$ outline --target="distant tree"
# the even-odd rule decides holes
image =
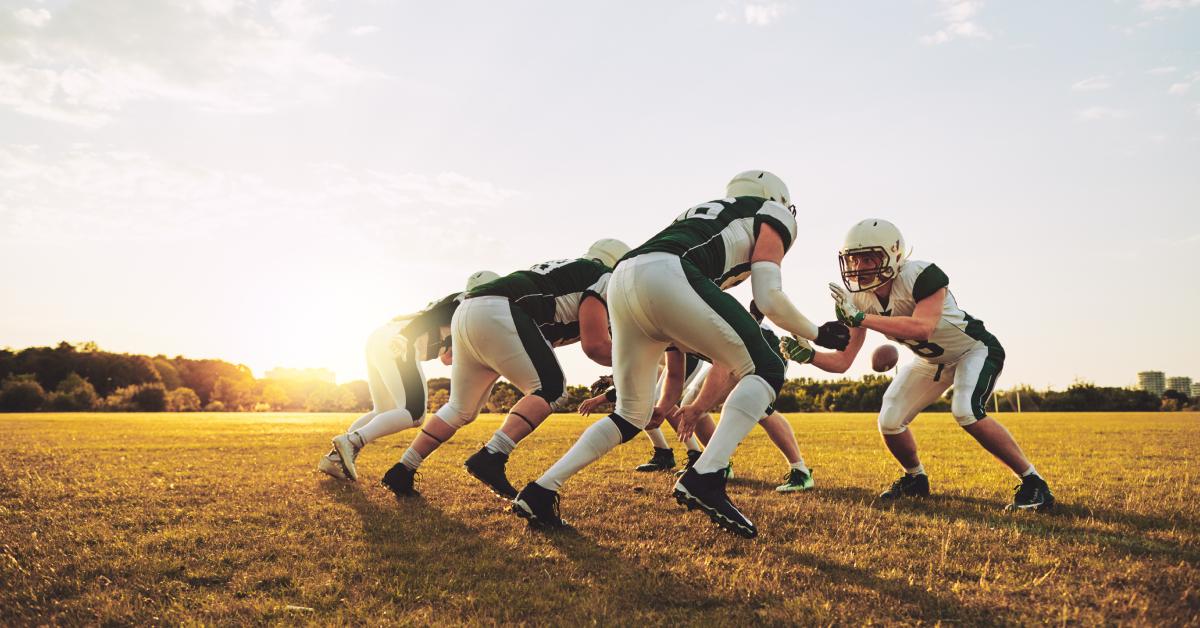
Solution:
[[[204,412],[225,412],[225,407],[223,403],[219,401],[212,401],[204,406]]]
[[[274,381],[268,380],[263,385],[259,397],[262,403],[266,404],[273,410],[281,410],[286,409],[289,405],[291,400],[285,388]]]
[[[487,412],[498,412],[503,413],[508,411],[523,395],[513,384],[505,381],[501,381],[496,384],[486,406]]]
[[[356,411],[367,411],[373,406],[369,386],[365,380],[355,380],[341,385],[340,387],[350,392],[354,399],[354,405],[352,409]]]
[[[591,397],[589,386],[575,385],[567,385],[564,397],[560,399],[556,405],[555,412],[574,413],[581,402]]]
[[[438,389],[433,391],[427,398],[427,411],[431,413],[435,412],[449,401],[449,391],[446,389]]]
[[[0,412],[34,412],[41,408],[47,399],[45,391],[33,375],[28,374],[22,375],[11,375],[0,383]]]
[[[1166,411],[1179,411],[1187,409],[1189,406],[1190,399],[1187,394],[1174,390],[1166,390],[1163,394],[1161,400],[1161,410]]]
[[[154,383],[129,385],[115,391],[104,399],[103,408],[110,411],[131,412],[161,412],[167,409],[167,394],[164,386],[159,381]]]
[[[167,392],[166,397],[166,410],[172,412],[192,412],[200,410],[201,406],[199,397],[191,388],[179,387]]]
[[[75,373],[71,373],[59,383],[54,392],[49,395],[47,407],[54,411],[86,411],[95,408],[99,402],[99,397],[93,386],[84,378]]]
[[[152,359],[152,363],[159,374],[162,382],[167,391],[171,391],[182,386],[182,381],[178,372],[174,365],[165,357],[160,355]]]

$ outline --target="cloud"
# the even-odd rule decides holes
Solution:
[[[1073,84],[1072,89],[1078,91],[1094,91],[1109,89],[1112,85],[1106,76],[1101,75],[1084,79]]]
[[[1153,11],[1177,9],[1182,9],[1192,7],[1200,7],[1200,0],[1140,0],[1140,8],[1149,11]]]
[[[755,26],[768,26],[778,21],[790,9],[785,2],[768,2],[734,1],[721,8],[715,17],[717,21],[728,23],[743,23]]]
[[[1168,89],[1168,94],[1175,95],[1180,95],[1184,94],[1189,90],[1191,86],[1190,82],[1173,83]]]
[[[935,14],[946,23],[942,28],[930,35],[925,35],[920,38],[921,43],[928,45],[940,45],[956,39],[982,39],[989,40],[993,37],[977,23],[974,19],[983,8],[983,2],[979,0],[939,0],[943,8]]]
[[[1091,121],[1111,120],[1124,118],[1128,115],[1126,111],[1100,106],[1095,106],[1076,111],[1076,116],[1077,120],[1090,122]]]
[[[55,243],[85,240],[106,241],[219,241],[234,234],[296,237],[298,246],[314,245],[324,239],[353,238],[382,243],[402,232],[406,240],[432,243],[449,238],[488,238],[487,230],[478,225],[484,215],[516,198],[516,192],[457,172],[421,173],[356,169],[334,164],[316,164],[304,167],[286,179],[237,170],[214,170],[165,161],[148,154],[80,144],[59,151],[31,145],[0,145],[0,242]],[[475,224],[474,233],[463,233],[463,225]]]
[[[364,25],[351,28],[348,32],[353,36],[360,37],[376,33],[380,31],[380,27],[373,25]]]
[[[1147,71],[1148,74],[1157,75],[1162,75],[1174,73],[1178,68],[1175,66],[1166,66],[1160,67],[1153,68]]]
[[[256,0],[180,0],[176,2],[142,2],[138,0],[109,0],[103,3],[81,2],[65,4],[54,11],[26,9],[0,15],[0,106],[28,115],[89,126],[103,125],[133,103],[148,101],[178,103],[201,110],[241,114],[267,113],[297,103],[328,98],[344,87],[381,76],[320,48],[320,41],[331,20],[306,0],[276,0],[262,7]]]

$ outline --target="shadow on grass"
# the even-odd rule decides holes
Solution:
[[[714,597],[669,573],[622,556],[618,549],[603,547],[571,528],[546,532],[529,529],[515,517],[506,522],[525,533],[518,546],[485,535],[422,498],[382,499],[359,487],[329,479],[321,486],[332,498],[353,508],[361,519],[370,554],[361,558],[366,573],[355,577],[394,578],[393,599],[384,601],[402,612],[429,611],[470,623],[523,621],[565,623],[569,620],[604,621],[597,616],[612,612],[611,621],[627,620],[630,606],[653,614],[678,608],[680,614],[722,606],[731,600]]]
[[[1016,524],[1023,532],[1043,538],[1071,543],[1091,540],[1103,549],[1133,556],[1200,561],[1200,551],[1177,543],[1148,538],[1146,532],[1170,532],[1181,527],[1194,529],[1197,522],[1184,518],[1176,520],[1124,512],[1090,508],[1058,502],[1052,510],[1043,512],[1008,512],[1003,510],[1004,503],[970,496],[935,493],[926,499],[905,499],[894,502],[881,501],[874,492],[855,487],[821,489],[816,497],[869,506],[881,510],[890,510],[922,515],[950,517],[988,526]],[[1086,524],[1089,520],[1126,529],[1113,531],[1099,530]]]

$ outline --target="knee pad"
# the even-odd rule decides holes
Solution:
[[[898,412],[893,411],[887,407],[885,402],[885,406],[878,416],[878,428],[881,434],[886,435],[895,435],[903,433],[907,430],[907,424],[903,421],[904,417]]]
[[[542,387],[532,392],[531,394],[542,398],[553,407],[555,403],[565,396],[565,387],[562,379],[555,382],[542,382]]]
[[[757,420],[772,413],[772,407],[778,393],[777,389],[769,382],[758,374],[751,374],[741,379],[727,398],[724,404],[728,407],[735,407],[753,417]]]
[[[975,408],[973,403],[971,391],[965,391],[961,394],[956,391],[952,397],[951,408],[951,412],[955,420],[960,427],[966,427],[977,422],[978,418],[986,415],[982,412],[982,408]],[[981,410],[977,415],[976,410]]]
[[[476,417],[475,413],[462,411],[451,406],[451,404],[445,404],[436,414],[441,420],[449,426],[457,430],[472,422]]]
[[[637,436],[643,429],[636,426],[618,415],[614,413],[607,416],[617,427],[621,435],[622,443],[628,442]]]

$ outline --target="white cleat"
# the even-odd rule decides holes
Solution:
[[[318,470],[328,475],[338,479],[347,479],[341,463],[339,455],[334,450],[323,456],[322,456],[318,464]]]
[[[355,463],[355,459],[359,448],[353,444],[350,434],[342,434],[332,438],[332,444],[334,449],[338,455],[338,459],[347,479],[357,481],[358,477]]]

